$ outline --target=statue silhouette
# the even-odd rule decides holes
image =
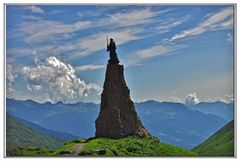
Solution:
[[[110,53],[110,59],[108,61],[109,64],[118,64],[119,62],[118,58],[117,57],[116,49],[116,45],[113,39],[111,38],[110,37],[110,42],[111,43],[107,44],[107,51],[111,52]]]

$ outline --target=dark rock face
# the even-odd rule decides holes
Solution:
[[[106,72],[104,85],[104,89],[101,95],[101,107],[99,116],[96,121],[96,137],[119,138],[127,136],[140,136],[138,137],[150,136],[149,132],[143,127],[142,123],[135,110],[134,104],[130,97],[130,92],[125,82],[123,72],[123,65],[113,64],[108,64]]]

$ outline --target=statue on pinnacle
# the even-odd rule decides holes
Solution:
[[[108,45],[108,39],[107,42],[107,51],[111,52],[110,53],[110,59],[108,61],[109,64],[118,64],[119,62],[118,57],[117,59],[116,46],[115,41],[111,38],[110,37],[110,42]]]
[[[134,103],[130,97],[130,91],[125,81],[124,74],[124,66],[119,63],[116,52],[116,46],[114,40],[110,38],[110,43],[107,45],[107,49],[110,53],[110,58],[108,61],[107,69],[106,70],[105,79],[101,96],[100,112],[98,117],[95,122],[96,128],[95,137],[103,137],[116,139],[125,137],[129,136],[144,137],[152,136],[148,131],[143,125],[139,117],[136,112]]]

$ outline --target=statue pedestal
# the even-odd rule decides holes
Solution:
[[[116,138],[120,138],[128,136],[136,136],[141,137],[150,136],[149,132],[143,126],[140,119],[137,115],[137,113],[135,109],[134,104],[130,97],[130,92],[127,86],[125,81],[123,72],[124,70],[123,65],[115,64],[108,64],[106,72],[104,85],[104,89],[101,95],[101,107],[99,115],[96,121],[96,137]]]
[[[117,59],[117,54],[116,53],[114,54],[110,53],[110,59],[108,61],[109,64],[118,64],[119,62],[118,57]]]

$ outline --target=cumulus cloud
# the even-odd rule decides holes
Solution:
[[[173,36],[170,40],[171,41],[182,39],[198,35],[208,31],[219,30],[228,29],[233,28],[233,8],[231,7],[227,8],[225,8],[216,13],[212,14],[207,16],[206,19],[197,26],[193,28],[186,30],[183,31]]]
[[[26,6],[22,7],[26,10],[29,10],[34,13],[43,14],[44,12],[42,8],[38,7],[39,6],[29,5],[31,6]]]
[[[6,70],[6,80],[7,92],[15,91],[14,90],[13,85],[17,76],[13,70],[13,69],[12,65],[8,64],[7,63]]]
[[[195,92],[191,93],[189,93],[185,99],[185,104],[192,105],[197,104],[199,102],[199,98],[198,100],[197,96]]]
[[[222,99],[223,102],[230,103],[234,103],[234,96],[232,95],[225,95],[224,99]]]
[[[70,64],[66,64],[55,57],[48,57],[45,63],[40,63],[35,67],[29,67],[27,66],[23,67],[22,72],[25,78],[28,82],[27,88],[31,92],[41,94],[41,97],[53,103],[60,101],[67,103],[72,103],[86,100],[91,101],[99,98],[99,95],[102,89],[98,84],[92,83],[87,83],[76,76],[74,68]],[[38,99],[34,101],[39,101]]]

